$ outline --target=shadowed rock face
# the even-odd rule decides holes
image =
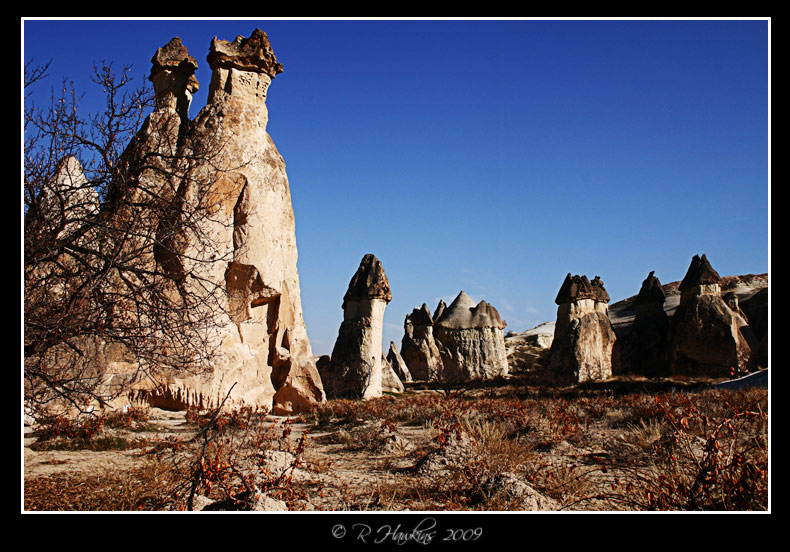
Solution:
[[[608,317],[607,305],[609,297],[600,278],[597,275],[591,283],[586,276],[572,276],[569,272],[563,283],[555,301],[559,305],[554,337],[549,355],[549,367],[559,380],[571,382],[582,382],[607,378],[612,376],[612,352],[616,337],[613,327]]]
[[[743,301],[740,301],[740,307],[754,333],[756,338],[760,340],[767,338],[768,330],[768,288],[764,288]]]
[[[380,261],[373,254],[367,254],[363,258],[358,269],[351,280],[343,302],[344,318],[331,357],[331,363],[321,375],[328,396],[334,398],[370,398],[382,395],[382,348],[383,318],[385,307],[392,297],[388,280]]]
[[[212,152],[211,163],[198,167],[194,180],[177,193],[199,200],[211,216],[202,229],[217,245],[216,258],[228,261],[175,267],[226,288],[228,315],[215,344],[220,352],[211,373],[193,377],[168,376],[161,386],[142,393],[155,405],[160,397],[180,406],[214,407],[235,382],[229,402],[269,406],[276,413],[285,414],[304,410],[326,398],[314,362],[302,314],[293,210],[285,165],[266,129],[268,118],[266,91],[273,76],[281,71],[264,31],[256,29],[249,38],[238,37],[233,43],[213,38],[208,59],[212,72],[208,103],[191,123],[186,125],[187,105],[198,86],[193,74],[197,64],[177,38],[172,40],[154,54],[151,76],[157,95],[157,109],[143,126],[133,145],[138,156],[130,155],[129,165],[153,152],[177,160],[197,157],[207,150]],[[195,245],[187,240],[177,245],[188,254]]]
[[[711,266],[705,255],[700,256],[694,255],[686,275],[680,285],[681,295],[680,303],[672,318],[669,333],[669,359],[671,374],[698,377],[726,377],[746,371],[752,348],[757,348],[757,341],[737,305],[737,301],[731,298],[730,305],[721,296],[720,277]]]
[[[418,380],[435,380],[441,368],[440,352],[433,332],[434,328],[431,314],[426,304],[423,304],[421,308],[415,309],[404,320],[404,335],[401,346],[401,354],[411,376]]]
[[[439,379],[443,381],[464,381],[489,378],[507,375],[508,369],[503,330],[506,324],[500,317],[498,311],[484,300],[477,304],[462,290],[449,307],[447,307],[435,323],[436,339],[439,343],[442,367]]]
[[[669,375],[667,360],[667,334],[670,324],[670,320],[664,309],[665,294],[659,280],[652,271],[643,282],[635,303],[636,314],[634,319],[633,334],[636,348],[631,372],[653,377]]]

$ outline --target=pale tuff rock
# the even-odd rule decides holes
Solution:
[[[681,292],[680,304],[672,317],[669,333],[669,358],[671,374],[676,375],[716,377],[726,377],[746,370],[751,352],[758,344],[746,320],[739,311],[734,311],[721,296],[721,279],[704,255],[700,257],[695,255],[679,288]],[[737,308],[737,300],[730,299],[730,304]]]
[[[154,86],[157,110],[175,110],[182,119],[186,119],[193,95],[199,88],[199,84],[194,74],[198,66],[196,60],[190,56],[179,38],[175,37],[164,47],[159,48],[151,60],[153,64],[149,78]]]
[[[412,378],[419,380],[435,380],[441,368],[440,350],[435,340],[433,320],[427,306],[423,304],[421,308],[413,310],[404,320],[404,334],[401,345],[401,355]]]
[[[61,160],[50,185],[43,190],[39,206],[49,215],[45,218],[56,223],[57,227],[47,229],[54,233],[53,239],[67,238],[79,230],[87,218],[98,213],[100,201],[98,193],[85,175],[81,164],[76,157],[68,156]]]
[[[633,335],[635,350],[632,367],[633,372],[648,376],[661,376],[668,375],[666,356],[667,333],[670,325],[670,319],[664,309],[665,294],[658,278],[651,271],[643,282],[635,303],[635,316],[633,328]]]
[[[498,311],[484,300],[477,304],[462,290],[450,306],[446,308],[434,325],[441,352],[442,368],[439,378],[443,381],[466,381],[474,379],[484,379],[507,375],[508,367],[503,330],[506,324],[500,317]]]
[[[386,306],[392,297],[388,280],[380,261],[373,254],[367,254],[363,258],[358,269],[351,280],[343,301],[344,318],[331,357],[331,361],[321,373],[323,383],[329,397],[362,398],[366,399],[382,395],[382,349],[383,317]]]
[[[395,372],[401,382],[412,382],[412,377],[407,365],[399,352],[394,342],[391,340],[389,349],[386,355],[386,358]]]
[[[382,352],[381,362],[382,368],[382,392],[389,392],[400,393],[404,392],[405,388],[401,380],[394,369],[387,356]]]
[[[181,124],[186,114],[182,107],[198,85],[192,78],[196,64],[176,38],[156,52],[151,78],[157,89],[157,109],[138,141],[167,153],[178,142],[177,158],[187,159],[200,156],[212,142],[218,144],[210,163],[199,166],[200,173],[180,195],[188,200],[200,203],[211,216],[203,228],[205,238],[221,246],[213,253],[218,262],[189,265],[181,268],[225,288],[228,314],[214,344],[220,351],[211,371],[194,376],[168,375],[158,388],[146,391],[151,403],[164,402],[173,407],[199,406],[205,408],[216,406],[235,382],[228,402],[267,405],[280,415],[303,410],[326,398],[313,358],[302,314],[293,211],[285,165],[266,129],[269,114],[264,100],[272,77],[283,69],[276,61],[265,34],[257,28],[249,39],[239,37],[232,43],[214,38],[207,60],[213,71],[208,104],[189,125]],[[187,254],[199,244],[191,242],[177,245]],[[150,138],[156,133],[168,135],[168,141],[157,140]]]
[[[549,355],[549,368],[561,380],[576,382],[604,379],[612,376],[612,350],[617,337],[608,316],[608,303],[609,297],[600,278],[596,276],[592,282],[585,276],[572,275],[568,273],[555,300],[558,306],[554,337]]]

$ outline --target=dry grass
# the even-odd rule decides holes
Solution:
[[[429,391],[362,401],[328,401],[301,418],[325,435],[325,441],[290,438],[290,424],[271,424],[263,412],[245,409],[221,413],[189,413],[198,437],[191,441],[162,441],[147,447],[141,468],[120,473],[58,475],[25,480],[25,509],[84,510],[185,509],[192,494],[240,502],[252,487],[286,501],[293,509],[358,510],[516,510],[526,508],[581,510],[766,510],[768,502],[767,392],[763,390],[681,392],[613,383],[609,388],[585,387],[535,391],[514,387],[483,388],[458,396]],[[63,441],[97,440],[108,430],[90,425],[70,429],[61,424],[49,439]],[[262,459],[266,450],[290,452],[290,469],[274,472]],[[296,468],[309,470],[315,479],[298,482],[291,477]],[[125,422],[129,437],[134,426],[147,420]]]

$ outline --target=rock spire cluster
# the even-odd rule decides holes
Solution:
[[[157,260],[169,270],[193,274],[224,289],[227,313],[212,345],[219,351],[211,371],[195,375],[165,374],[159,383],[139,389],[137,394],[152,404],[174,408],[217,406],[232,386],[229,402],[263,405],[280,414],[304,410],[326,398],[314,361],[302,314],[293,210],[285,165],[266,129],[268,118],[266,94],[273,77],[282,71],[265,33],[257,28],[249,38],[238,37],[232,42],[213,38],[207,59],[212,72],[208,103],[191,122],[187,117],[191,96],[199,87],[194,75],[197,63],[177,37],[158,49],[153,57],[151,75],[157,99],[156,108],[127,150],[125,166],[131,171],[142,166],[142,159],[173,160],[165,169],[175,175],[178,163],[211,155],[210,162],[192,168],[190,180],[178,183],[162,182],[162,188],[175,196],[198,200],[211,216],[203,223],[202,236],[215,244],[213,255],[219,262],[185,265],[183,261],[199,245],[188,236],[160,248]],[[139,177],[155,179],[165,170],[142,170]],[[178,262],[167,252],[175,250],[181,251]],[[177,226],[180,214],[174,212],[172,225]]]

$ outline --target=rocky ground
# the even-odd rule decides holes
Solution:
[[[724,391],[704,388],[693,382],[649,382],[645,380],[615,380],[583,388],[540,391],[530,386],[526,375],[475,388],[431,389],[416,383],[404,394],[365,401],[330,401],[307,415],[292,418],[256,415],[225,418],[199,463],[207,416],[153,409],[122,423],[108,421],[89,438],[61,429],[58,435],[42,433],[42,427],[24,427],[24,510],[186,510],[195,466],[203,466],[192,504],[193,509],[226,510],[365,511],[425,511],[715,509],[767,509],[767,390]],[[700,474],[715,464],[716,486],[693,488]],[[742,491],[721,495],[725,479]],[[244,481],[256,484],[252,495]]]

